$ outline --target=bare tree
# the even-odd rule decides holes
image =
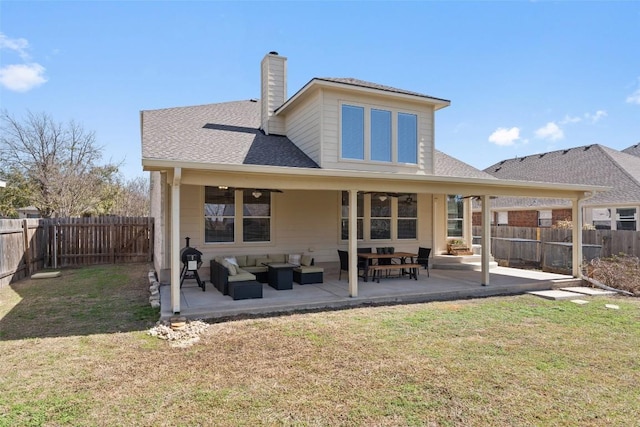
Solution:
[[[96,145],[94,132],[87,132],[80,125],[73,121],[65,124],[55,122],[46,112],[37,114],[29,112],[23,121],[18,120],[5,111],[1,111],[0,116],[0,155],[8,168],[20,171],[31,184],[33,191],[32,203],[44,217],[56,216],[78,216],[96,209],[103,184],[117,174],[117,165],[101,166],[97,164],[101,159],[102,149]]]
[[[120,183],[116,186],[108,189],[110,195],[103,198],[103,204],[105,212],[110,214],[122,216],[150,216],[150,198],[149,193],[150,187],[149,180],[145,177],[137,177],[124,183]]]

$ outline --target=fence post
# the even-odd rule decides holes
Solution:
[[[110,244],[111,248],[111,261],[114,265],[116,262],[116,244],[115,239],[116,241],[115,235],[116,237],[115,228],[115,224],[111,223],[109,229],[110,227],[110,240],[111,240]]]
[[[28,220],[24,218],[23,223],[23,229],[24,249],[24,253],[26,273],[27,277],[31,276],[31,254],[29,241],[29,237]]]

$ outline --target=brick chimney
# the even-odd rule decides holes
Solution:
[[[286,80],[286,57],[279,56],[277,52],[271,51],[263,59],[261,63],[261,127],[265,134],[285,135],[285,126],[283,118],[273,116],[274,110],[281,106],[286,100],[287,93]]]

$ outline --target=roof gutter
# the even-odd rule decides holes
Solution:
[[[218,172],[239,173],[247,175],[267,174],[294,177],[306,177],[358,179],[403,182],[419,182],[423,184],[455,184],[473,187],[487,187],[485,191],[488,195],[500,194],[499,192],[491,193],[492,189],[506,188],[512,190],[522,188],[532,190],[552,188],[561,192],[590,192],[594,194],[598,191],[605,191],[610,189],[609,187],[556,183],[491,179],[457,177],[428,175],[390,174],[386,172],[357,171],[315,168],[301,168],[276,166],[217,164],[190,162],[180,162],[156,159],[142,159],[143,170],[148,171],[169,170],[179,166],[184,170],[196,170],[202,172]]]

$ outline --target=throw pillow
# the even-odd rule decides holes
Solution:
[[[237,274],[237,270],[235,265],[230,263],[230,262],[225,259],[224,261],[223,259],[222,265],[228,269],[229,273],[229,275],[233,276]]]
[[[289,254],[288,258],[288,262],[289,264],[300,265],[301,258],[301,254]]]
[[[235,257],[229,257],[225,258],[225,260],[232,264],[236,266],[238,266],[238,262]]]
[[[307,255],[303,255],[301,258],[300,263],[302,266],[311,266],[312,260],[313,260],[311,256]]]

